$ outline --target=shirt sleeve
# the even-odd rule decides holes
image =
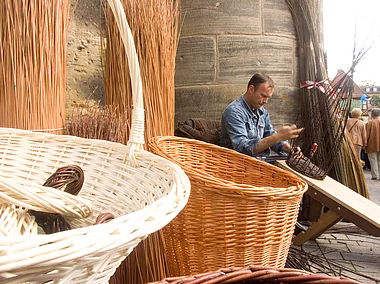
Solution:
[[[231,141],[233,149],[241,153],[246,154],[252,156],[254,155],[254,150],[257,144],[260,139],[257,137],[251,138],[253,139],[248,138],[247,123],[243,117],[247,117],[239,109],[235,108],[229,108],[224,112],[222,121]]]

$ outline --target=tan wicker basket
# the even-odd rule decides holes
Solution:
[[[185,208],[164,230],[170,276],[195,274],[215,270],[221,267],[255,265],[267,265],[281,268],[285,265],[298,213],[301,198],[307,187],[306,183],[294,175],[269,164],[235,151],[197,140],[170,136],[165,137],[154,137],[149,145],[152,152],[175,162],[183,168],[190,179],[192,188],[189,200]]]
[[[153,284],[203,284],[232,283],[308,283],[352,284],[359,284],[361,283],[344,277],[334,277],[323,274],[316,274],[296,269],[285,268],[279,269],[270,267],[256,266],[248,266],[250,267],[238,268],[224,268],[216,271],[190,276],[173,277],[164,279],[160,281],[150,283]]]
[[[0,128],[0,204],[2,205],[0,223],[1,230],[0,247],[0,283],[107,283],[119,265],[140,241],[150,234],[162,228],[174,218],[186,204],[190,193],[190,182],[183,170],[177,165],[168,160],[143,150],[144,136],[144,116],[141,79],[132,36],[119,0],[109,0],[124,41],[129,61],[133,93],[132,129],[127,145],[100,140],[82,138],[65,135],[46,134],[23,130]],[[84,175],[83,187],[77,196],[42,185],[58,168],[69,165],[76,165],[83,169]],[[46,235],[36,233],[36,225],[33,218],[25,218],[28,209],[63,214],[71,226],[72,230]],[[93,225],[98,215],[110,211],[116,218],[106,223]],[[24,212],[15,212],[16,209]]]

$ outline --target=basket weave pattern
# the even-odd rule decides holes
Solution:
[[[8,278],[5,283],[19,283],[26,279],[41,282],[53,279],[71,279],[71,283],[91,283],[99,278],[106,282],[120,263],[143,238],[170,222],[186,202],[190,187],[182,170],[174,164],[162,158],[143,150],[135,150],[136,160],[139,166],[131,167],[125,160],[127,146],[107,141],[86,139],[62,135],[51,135],[11,129],[0,129],[0,147],[3,151],[0,158],[1,198],[12,196],[16,205],[36,210],[63,214],[71,225],[72,230],[49,235],[28,235],[21,237],[9,235],[0,239],[0,276]],[[46,179],[60,167],[74,163],[83,169],[85,177],[83,188],[77,196],[52,188],[42,186]],[[105,224],[93,226],[98,215],[109,211],[117,218]],[[81,216],[81,212],[93,212]],[[53,274],[47,275],[56,269]]]
[[[153,152],[175,162],[183,168],[190,179],[192,187],[190,198],[185,208],[164,230],[167,247],[168,262],[171,276],[178,275],[186,275],[215,270],[221,267],[255,265],[268,265],[276,267],[284,267],[289,249],[301,198],[307,188],[307,184],[294,175],[269,164],[231,150],[197,140],[170,136],[153,138],[149,146]]]
[[[171,221],[184,207],[190,195],[190,182],[183,170],[176,164],[150,152],[143,150],[144,136],[144,112],[142,98],[142,84],[132,36],[120,0],[107,0],[113,11],[125,45],[129,63],[132,86],[133,103],[131,133],[127,145],[101,140],[87,139],[65,135],[55,135],[15,129],[0,128],[0,202],[2,215],[0,221],[0,283],[107,283],[117,268],[139,242]],[[83,169],[84,183],[77,197],[65,191],[43,185],[49,177],[59,169],[69,165],[75,165]],[[27,216],[27,210],[31,210],[61,214],[70,225],[71,230],[45,235],[36,233],[36,225],[33,218],[24,218],[20,220],[19,216]],[[98,215],[110,212],[115,218],[105,223],[94,225]]]
[[[196,284],[207,283],[211,284],[222,283],[311,283],[349,284],[358,284],[359,282],[343,277],[333,277],[322,274],[315,274],[300,270],[287,268],[279,269],[269,267],[255,266],[248,266],[250,267],[238,268],[227,268],[219,269],[216,271],[190,276],[173,277],[164,279],[160,281],[152,283],[150,284]]]

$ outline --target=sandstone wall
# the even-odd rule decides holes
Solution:
[[[284,0],[181,0],[183,22],[176,60],[176,122],[189,118],[202,117],[212,119],[219,119],[222,112],[228,103],[243,93],[250,78],[256,72],[266,72],[276,81],[275,93],[266,108],[270,111],[274,126],[295,121],[297,102],[294,95],[297,85],[298,59],[296,55],[296,36],[290,12]],[[67,108],[69,112],[73,104],[82,102],[87,98],[102,101],[104,90],[103,75],[101,65],[100,33],[103,23],[101,4],[100,0],[71,0],[73,8],[69,28],[68,42],[67,85]]]
[[[104,24],[103,14],[100,0],[71,0],[70,11],[70,22],[68,28],[67,59],[67,82],[66,86],[67,112],[69,113],[73,105],[82,104],[88,99],[103,102],[104,90],[103,73],[101,63],[101,57],[100,32]]]
[[[296,104],[294,97],[294,91],[297,86],[297,75],[298,59],[296,55],[296,35],[290,12],[284,0],[242,0],[228,1],[182,0],[182,9],[183,23],[176,61],[176,121],[194,117],[202,117],[212,119],[219,119],[222,112],[227,104],[245,92],[250,77],[257,72],[264,72],[270,75],[274,80],[276,85],[275,93],[266,108],[271,112],[273,125],[296,121],[294,117]]]

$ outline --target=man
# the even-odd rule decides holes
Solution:
[[[250,80],[246,91],[241,97],[229,104],[222,115],[220,143],[222,146],[233,149],[241,153],[256,157],[268,157],[271,149],[277,153],[286,152],[290,152],[290,145],[286,140],[299,137],[300,132],[304,129],[299,129],[294,125],[281,127],[277,132],[272,127],[268,111],[263,107],[272,96],[274,88],[273,80],[267,75],[259,74],[255,74]]]
[[[373,108],[371,111],[371,115],[372,119],[366,123],[367,145],[365,149],[368,154],[369,159],[371,167],[371,180],[380,180],[380,171],[379,173],[380,167],[380,108]]]

